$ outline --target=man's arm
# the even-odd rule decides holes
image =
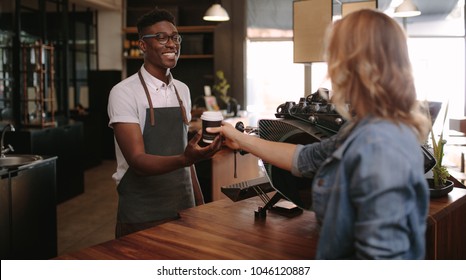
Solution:
[[[213,143],[208,146],[202,148],[197,144],[201,138],[200,134],[195,135],[188,144],[184,152],[180,155],[166,156],[153,155],[145,153],[143,137],[139,125],[135,123],[114,123],[113,126],[115,137],[120,149],[128,164],[140,175],[155,175],[167,173],[177,169],[191,165],[200,160],[209,158],[221,148],[221,140],[218,136]]]
[[[183,157],[181,155],[167,156],[162,156],[146,154],[144,147],[144,143],[142,134],[140,130],[139,124],[131,123],[114,123],[113,127],[116,140],[129,166],[131,166],[135,171],[141,175],[152,175],[163,174],[185,166]]]

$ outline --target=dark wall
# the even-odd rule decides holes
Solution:
[[[99,71],[90,71],[88,80],[89,84],[89,115],[92,119],[92,124],[96,124],[98,126],[92,128],[96,130],[96,135],[89,135],[90,144],[98,146],[101,153],[101,159],[115,159],[115,149],[113,131],[108,125],[109,120],[107,112],[108,98],[110,91],[114,85],[121,81],[121,71],[113,70],[101,70]]]
[[[245,16],[246,12],[246,0],[222,0],[222,5],[227,11],[230,17],[230,21],[219,23],[216,28],[215,35],[215,43],[214,47],[215,51],[215,61],[214,70],[223,70],[227,79],[231,86],[228,94],[235,98],[242,107],[243,110],[245,99],[245,81],[246,73],[245,69],[246,61],[245,43],[246,37],[246,20]]]

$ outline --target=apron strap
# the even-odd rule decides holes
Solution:
[[[141,71],[139,68],[138,75],[140,80],[146,94],[146,98],[147,97],[150,109],[150,120],[151,126],[154,126],[155,124],[155,118],[153,109],[153,105],[151,100],[150,95],[145,82],[141,73]]]
[[[189,123],[188,121],[185,107],[184,107],[182,99],[180,97],[176,88],[176,86],[174,86],[176,95],[180,106],[181,107],[181,111],[183,120],[186,125],[189,125]]]
[[[141,73],[141,71],[139,68],[138,75],[140,80],[146,94],[150,108],[150,120],[151,126],[155,126],[155,119],[153,110],[153,106],[148,89],[146,84]],[[176,86],[174,86],[175,90],[175,93],[180,106],[183,121],[187,126],[189,123],[187,117],[186,110],[176,88]]]

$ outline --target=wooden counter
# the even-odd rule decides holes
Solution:
[[[466,189],[455,179],[455,186],[451,192],[447,196],[440,198],[430,199],[429,216],[428,215],[426,238],[427,245],[426,250],[426,259],[466,259]]]
[[[255,219],[254,211],[264,203],[257,197],[241,201],[235,202],[225,199],[217,201],[183,211],[180,219],[149,229],[72,253],[60,256],[56,259],[171,259],[202,260],[223,260],[227,259],[238,260],[250,259],[254,260],[277,259],[313,259],[315,254],[318,231],[314,213],[307,211],[297,217],[285,217],[269,211],[265,219]]]
[[[307,211],[295,217],[286,217],[268,210],[266,219],[256,219],[254,213],[263,203],[257,196],[243,201],[233,202],[228,199],[223,199],[181,212],[181,218],[122,238],[110,241],[72,253],[60,256],[56,259],[169,259],[202,260],[223,260],[227,259],[240,260],[249,259],[254,260],[277,259],[314,259],[318,237],[318,228],[314,213]],[[448,196],[430,200],[429,215],[427,221],[426,244],[426,259],[466,259],[466,189],[455,187]]]

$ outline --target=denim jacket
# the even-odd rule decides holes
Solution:
[[[321,227],[316,255],[316,259],[423,259],[425,255],[425,232],[429,199],[428,188],[424,172],[422,150],[413,131],[403,124],[396,124],[388,121],[366,118],[353,128],[349,135],[343,140],[341,133],[317,143],[306,145],[299,145],[293,159],[292,173],[296,176],[313,177],[312,189],[313,199],[312,208]]]

